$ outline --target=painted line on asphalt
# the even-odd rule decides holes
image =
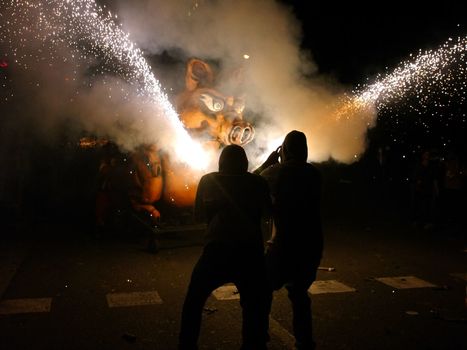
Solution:
[[[283,327],[279,324],[280,323],[271,317],[269,319],[269,331],[271,336],[272,336],[280,342],[282,346],[281,348],[284,349],[295,349],[295,340],[294,336]]]
[[[0,298],[2,298],[5,292],[13,278],[17,272],[24,259],[28,254],[30,249],[31,243],[29,240],[20,240],[22,239],[11,242],[7,241],[2,243],[0,247]]]
[[[346,285],[343,283],[336,280],[318,280],[313,282],[308,291],[311,294],[322,294],[335,293],[352,292],[356,292],[356,289]]]
[[[118,307],[125,307],[134,306],[149,305],[162,304],[163,302],[159,295],[157,291],[149,291],[145,292],[141,292],[119,293],[107,293],[106,297],[109,308]]]
[[[25,299],[8,299],[0,301],[0,315],[7,315],[29,313],[39,313],[50,312],[51,308],[52,298],[29,298]]]
[[[449,275],[453,277],[461,279],[467,282],[467,272],[463,272],[465,273],[450,273]]]
[[[238,300],[240,299],[240,295],[236,286],[232,284],[227,284],[218,288],[212,292],[212,295],[218,300]]]
[[[397,289],[403,289],[424,288],[432,288],[437,286],[429,282],[414,276],[398,276],[396,277],[385,277],[375,278],[375,280]]]

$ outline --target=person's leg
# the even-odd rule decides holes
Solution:
[[[296,340],[296,345],[297,349],[315,349],[315,342],[313,341],[312,328],[312,319],[311,300],[308,294],[308,290],[310,286],[315,279],[316,275],[316,268],[313,273],[311,270],[306,277],[297,278],[289,283],[288,282],[285,286],[288,291],[288,296],[291,302],[293,317],[293,329]]]
[[[267,349],[266,344],[269,339],[268,333],[269,319],[269,315],[272,299],[272,290],[269,285],[264,267],[254,268],[255,262],[252,262],[247,269],[243,271],[241,276],[236,279],[235,283],[239,291],[241,300],[240,301],[242,308],[242,338],[243,336],[242,350],[253,349]]]
[[[202,256],[196,265],[193,271],[185,300],[183,305],[179,338],[179,349],[184,350],[193,349],[197,349],[197,343],[201,326],[202,312],[204,306],[207,299],[213,290],[222,284],[217,273],[214,271],[216,264],[210,261],[206,257]]]

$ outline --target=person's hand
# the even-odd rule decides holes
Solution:
[[[271,153],[263,164],[262,167],[264,169],[272,165],[279,163],[280,151],[281,147],[279,147]]]

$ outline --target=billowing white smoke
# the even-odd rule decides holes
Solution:
[[[244,79],[242,87],[246,97],[247,108],[262,116],[266,122],[257,124],[257,139],[255,143],[263,150],[252,156],[264,157],[264,149],[271,150],[280,143],[287,132],[294,129],[304,131],[308,138],[310,159],[316,161],[326,160],[331,157],[341,162],[352,162],[364,151],[366,129],[373,125],[376,115],[375,110],[360,111],[360,115],[353,114],[337,120],[334,113],[344,88],[320,75],[310,56],[300,49],[301,32],[300,25],[294,17],[290,9],[272,0],[251,1],[247,0],[199,1],[174,0],[170,1],[154,0],[119,1],[119,13],[124,27],[141,47],[153,53],[159,53],[167,49],[180,48],[189,56],[219,60],[227,70],[242,66]]]
[[[351,162],[365,150],[365,130],[373,124],[376,114],[373,110],[336,119],[335,112],[344,88],[319,75],[316,67],[308,55],[300,50],[300,25],[288,8],[273,0],[226,0],[222,1],[150,0],[118,1],[110,2],[125,30],[130,33],[130,39],[148,54],[159,54],[165,50],[177,49],[187,57],[192,56],[219,61],[226,72],[242,67],[242,93],[246,98],[247,109],[262,117],[256,123],[258,151],[250,155],[251,163],[257,163],[279,144],[287,132],[294,129],[304,131],[308,137],[310,159],[318,162],[331,157],[341,162]],[[73,56],[67,45],[59,45],[56,53],[48,60],[27,59],[28,52],[45,48],[38,44],[35,48],[31,37],[28,45],[20,44],[26,53],[22,58],[22,64],[30,66],[28,70],[11,68],[13,91],[28,97],[29,105],[20,107],[21,113],[32,116],[31,125],[35,124],[47,134],[63,116],[73,117],[87,130],[99,136],[109,137],[128,150],[140,143],[160,140],[170,147],[170,135],[164,121],[137,94],[134,87],[128,85],[117,77],[98,80],[89,77],[89,64],[94,62]],[[219,90],[228,90],[233,87],[220,85]],[[27,32],[17,37],[27,37]]]

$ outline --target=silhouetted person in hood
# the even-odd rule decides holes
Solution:
[[[207,222],[206,243],[202,254],[194,268],[185,301],[183,306],[179,344],[179,349],[196,349],[201,323],[201,317],[204,304],[212,291],[226,283],[233,282],[239,290],[243,321],[242,333],[243,341],[242,349],[265,349],[267,340],[268,306],[272,294],[268,286],[264,262],[264,245],[261,224],[262,217],[268,217],[271,205],[268,185],[262,177],[247,172],[248,160],[243,148],[236,145],[229,145],[223,149],[219,159],[219,171],[204,175],[199,182],[195,203],[195,214],[198,219]]]
[[[322,254],[323,244],[320,211],[321,177],[320,172],[311,164],[307,163],[308,150],[306,137],[304,133],[294,130],[287,134],[281,147],[270,155],[266,161],[255,173],[259,173],[267,180],[270,187],[273,205],[273,219],[274,223],[273,234],[266,255],[266,260],[269,278],[273,289],[277,290],[285,286],[292,304],[293,318],[293,327],[297,349],[314,349],[315,345],[312,336],[311,302],[308,293],[308,289],[316,278],[316,274]]]

